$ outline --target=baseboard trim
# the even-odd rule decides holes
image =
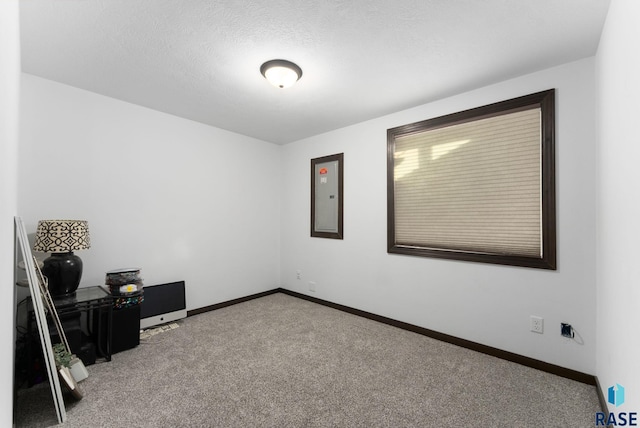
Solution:
[[[599,380],[597,376],[595,376],[595,381],[598,398],[602,411],[605,413],[605,421],[609,421],[609,412],[608,408],[607,401],[604,396]],[[607,427],[611,427],[611,425],[607,425]]]
[[[268,291],[262,292],[247,296],[223,302],[216,304],[187,311],[187,317],[219,309],[252,300],[281,292],[281,289],[274,289]]]
[[[346,306],[282,288],[277,288],[271,290],[188,311],[186,316],[191,316],[203,313],[274,294],[279,293],[285,294],[355,315],[413,332],[438,340],[479,352],[539,370],[583,383],[596,386],[600,403],[603,411],[607,410],[606,402],[595,376],[584,373],[503,350],[414,325],[365,311]]]
[[[296,297],[346,312],[396,327],[469,349],[499,358],[580,382],[591,385],[596,385],[596,380],[595,376],[584,373],[517,354],[471,341],[435,331],[375,314],[317,298],[289,290],[279,288],[278,291],[291,296]]]

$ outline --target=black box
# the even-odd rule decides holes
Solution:
[[[78,354],[83,341],[83,336],[79,312],[72,317],[68,317],[61,319],[61,324],[64,331],[64,335],[67,340],[71,353]],[[49,328],[51,344],[62,343],[62,339],[59,334],[57,326],[54,322],[49,322]]]
[[[96,348],[93,342],[91,342],[89,338],[85,336],[85,340],[80,348],[80,349],[76,356],[81,359],[84,365],[88,366],[96,363]]]
[[[140,292],[127,297],[114,297],[113,302],[111,325],[111,341],[110,354],[112,354],[136,347],[139,343],[140,339],[140,302],[142,293]],[[93,335],[97,344],[98,338],[102,338],[97,349],[107,350],[107,336],[108,314],[104,313],[101,314],[96,310],[93,315]],[[100,332],[97,326],[100,326]]]
[[[112,354],[129,349],[133,348],[139,345],[140,333],[140,304],[121,309],[114,309],[112,315]]]

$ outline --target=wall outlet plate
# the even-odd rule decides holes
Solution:
[[[309,281],[309,291],[314,292],[316,291],[316,283],[312,281]]]
[[[530,329],[531,331],[536,333],[543,334],[543,318],[536,316],[530,316]]]

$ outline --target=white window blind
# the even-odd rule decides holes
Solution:
[[[538,105],[531,108],[455,125],[423,131],[412,134],[396,136],[393,155],[394,163],[393,171],[395,232],[395,245],[440,249],[456,251],[541,258],[543,249],[542,241],[541,110]]]

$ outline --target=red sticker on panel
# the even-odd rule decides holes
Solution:
[[[319,169],[319,174],[322,175],[327,174],[328,172],[327,168],[323,168],[325,167]]]

